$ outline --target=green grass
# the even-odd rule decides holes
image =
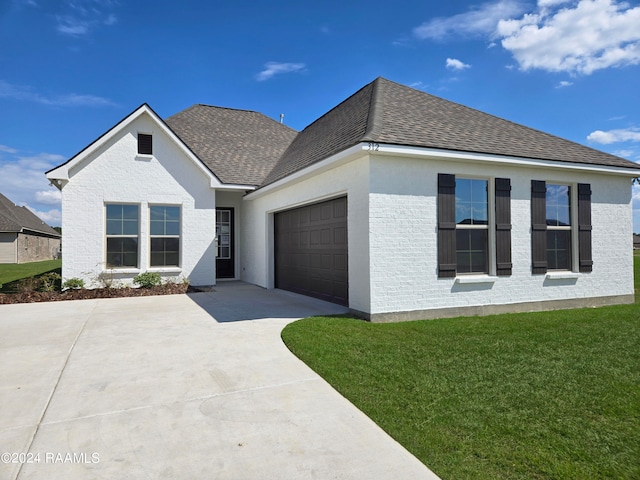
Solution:
[[[14,281],[39,275],[45,273],[61,269],[61,260],[50,260],[46,261],[18,264],[0,264],[0,284],[5,285]]]
[[[291,350],[443,479],[640,479],[640,304],[599,308],[422,321],[393,324],[373,324],[350,318],[308,318],[292,324],[284,329],[282,337]],[[635,257],[636,293],[640,276],[640,257]]]

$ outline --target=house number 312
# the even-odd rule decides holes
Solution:
[[[368,151],[379,151],[379,149],[380,145],[378,143],[374,143],[370,142],[368,144]]]

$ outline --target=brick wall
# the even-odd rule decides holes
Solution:
[[[588,173],[566,170],[492,165],[446,161],[377,157],[371,163],[370,225],[371,287],[371,313],[378,313],[508,304],[627,295],[633,295],[633,261],[631,249],[631,186],[629,178],[610,175]],[[498,277],[487,283],[461,283],[454,278],[442,279],[437,278],[437,173],[480,178],[509,177],[512,184],[512,251],[513,273],[510,277]],[[593,272],[576,274],[573,278],[552,279],[546,275],[531,275],[531,243],[530,184],[532,179],[571,184],[590,183],[592,187]]]
[[[48,260],[57,259],[60,255],[60,250],[61,242],[60,238],[55,238],[19,233],[17,240],[17,263],[24,263]]]
[[[210,180],[175,144],[148,115],[144,114],[129,124],[109,141],[70,171],[70,181],[62,189],[62,223],[64,243],[63,278],[79,277],[91,284],[105,268],[105,203],[131,203],[139,205],[139,268],[114,271],[114,279],[128,284],[136,274],[150,270],[159,271],[165,279],[189,278],[193,285],[215,285],[215,192],[210,186]],[[181,259],[180,268],[150,269],[149,264],[149,208],[151,204],[179,205],[181,209]],[[137,156],[137,132],[153,134],[153,156]]]

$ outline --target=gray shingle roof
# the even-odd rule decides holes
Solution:
[[[193,152],[223,183],[247,185],[260,185],[268,173],[297,134],[295,130],[257,112],[202,105],[196,104],[166,119],[166,123],[174,132]]]
[[[403,145],[488,154],[639,169],[640,166],[630,161],[458,104],[454,103],[382,78],[378,78],[360,90],[300,132],[262,184],[266,185],[361,142],[375,142],[383,144]]]
[[[16,205],[5,196],[0,193],[0,232],[7,232],[16,233],[28,230],[54,236],[60,237],[60,234],[50,226],[46,224],[26,207],[20,207]]]

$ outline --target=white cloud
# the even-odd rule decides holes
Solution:
[[[89,23],[70,16],[66,16],[64,17],[58,17],[58,24],[56,29],[61,33],[73,36],[78,36],[87,34],[89,30]]]
[[[572,0],[538,0],[538,3],[537,1],[538,6],[542,8],[555,6],[567,3],[568,3]]]
[[[628,159],[634,161],[640,161],[640,156],[639,152],[631,149],[621,149],[623,150],[618,150],[613,152],[614,155]]]
[[[0,98],[7,98],[28,101],[50,106],[67,107],[93,107],[116,106],[116,103],[106,98],[88,94],[79,94],[73,93],[69,94],[48,96],[34,91],[33,88],[26,86],[14,85],[0,79]]]
[[[556,88],[563,88],[568,87],[573,85],[573,82],[567,81],[560,81],[556,86]]]
[[[50,205],[59,205],[61,202],[61,191],[54,189],[48,190],[43,190],[35,192],[35,199],[38,203]]]
[[[457,59],[450,58],[446,58],[446,68],[447,68],[460,71],[471,67],[471,65],[463,63],[463,62]]]
[[[56,26],[57,31],[65,35],[76,37],[84,36],[90,33],[90,31],[102,25],[107,26],[111,26],[117,23],[117,16],[109,10],[116,6],[117,2],[109,0],[74,0],[62,3],[61,14],[56,16],[57,25]]]
[[[47,211],[38,210],[34,208],[27,204],[23,205],[30,210],[43,221],[47,224],[53,226],[61,226],[61,209],[51,209]]]
[[[500,20],[510,18],[523,12],[524,8],[520,2],[515,0],[499,0],[495,2],[489,2],[476,7],[472,7],[469,11],[449,17],[438,17],[428,21],[413,30],[414,36],[420,39],[428,39],[441,40],[453,36],[466,36],[489,35],[493,34],[497,25]]]
[[[269,79],[279,74],[288,73],[295,73],[303,71],[307,66],[303,63],[289,63],[269,62],[264,65],[264,70],[259,73],[256,77],[258,81],[264,81]]]
[[[28,156],[21,155],[13,149],[14,151],[9,159],[0,159],[0,178],[2,178],[2,193],[12,201],[19,205],[26,205],[45,221],[50,224],[59,225],[59,209],[51,209],[50,206],[60,205],[61,194],[55,187],[50,185],[44,173],[64,161],[65,157],[60,155],[45,153]]]
[[[587,140],[597,143],[603,144],[607,144],[630,141],[633,142],[640,142],[640,128],[629,128],[627,129],[616,129],[607,131],[597,130],[587,136]]]
[[[538,69],[553,72],[566,72],[572,75],[588,75],[600,69],[640,64],[640,6],[631,7],[628,3],[617,0],[539,0],[534,8],[515,0],[497,0],[472,7],[466,12],[448,17],[440,17],[429,20],[413,30],[413,36],[419,39],[444,40],[457,36],[468,37],[484,36],[493,45],[497,41],[513,56],[521,70]]]
[[[0,152],[5,152],[7,153],[14,154],[18,152],[16,149],[3,145],[0,144]]]
[[[502,38],[502,46],[512,54],[522,70],[538,69],[555,72],[564,72],[588,75],[599,69],[636,64],[640,63],[640,7],[631,8],[625,3],[618,3],[614,0],[581,0],[571,2],[571,6],[559,9],[550,8],[567,2],[549,1],[539,2],[539,12],[526,14],[520,19],[500,20],[497,26],[497,35]]]
[[[421,81],[418,81],[408,84],[408,86],[415,89],[426,90],[428,86],[428,85]]]

